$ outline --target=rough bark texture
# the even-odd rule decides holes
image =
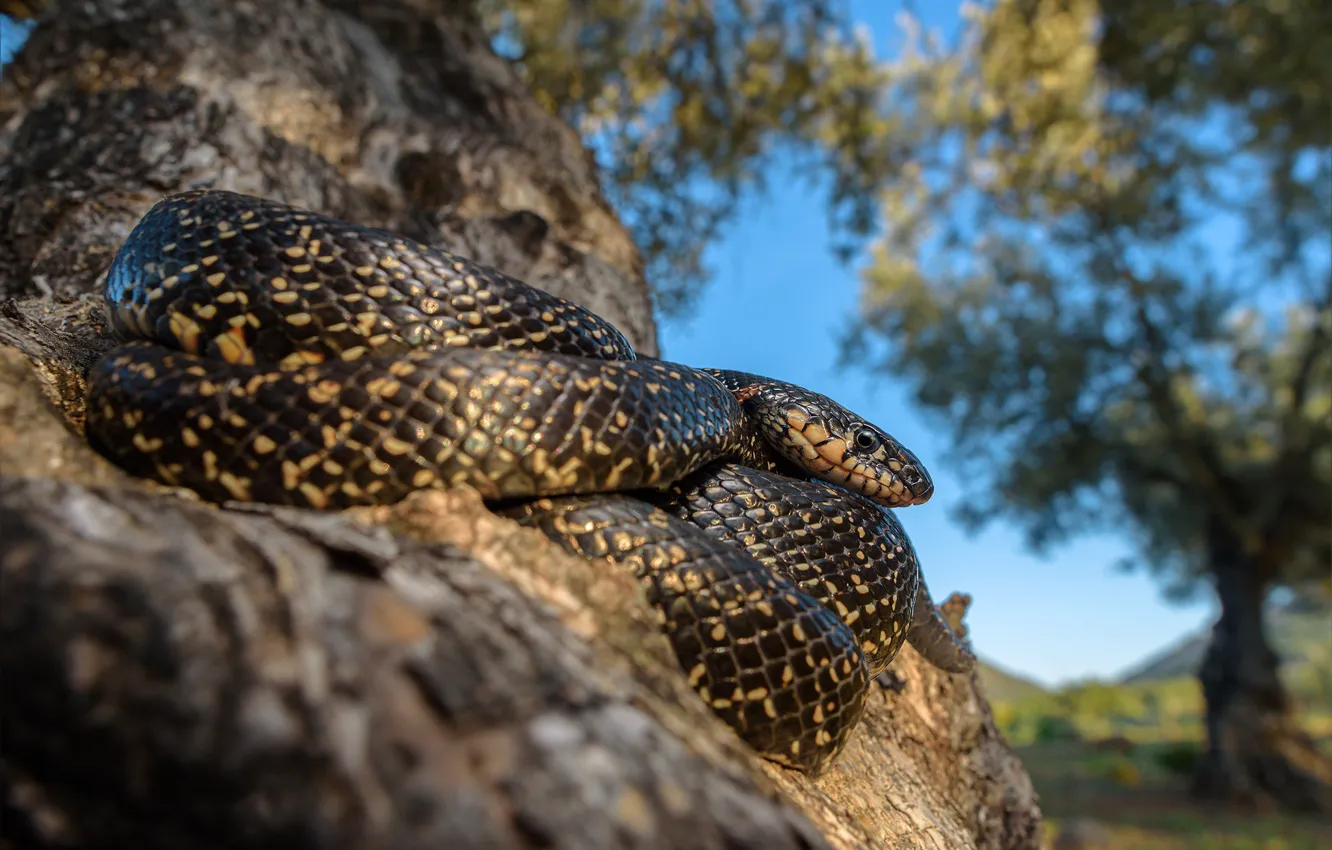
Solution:
[[[1260,570],[1245,554],[1243,547],[1227,530],[1226,522],[1218,518],[1213,524],[1208,545],[1220,610],[1199,676],[1206,704],[1207,750],[1195,776],[1195,791],[1204,797],[1264,808],[1279,806],[1299,811],[1332,812],[1332,764],[1296,721],[1278,673],[1280,660],[1271,647],[1264,629],[1263,609],[1268,590],[1259,579]]]
[[[974,677],[944,675],[906,648],[895,666],[901,692],[882,691],[837,767],[816,781],[758,760],[690,692],[632,577],[563,555],[537,534],[495,517],[469,491],[424,494],[391,508],[337,513],[210,507],[179,492],[128,479],[82,442],[83,371],[108,344],[95,291],[109,259],[136,219],[162,194],[203,184],[264,195],[434,241],[585,304],[620,326],[644,353],[657,353],[649,299],[633,246],[598,192],[590,159],[573,133],[529,100],[461,5],[423,0],[379,2],[59,2],[49,9],[0,89],[0,299],[0,383],[0,817],[12,847],[798,847],[1036,848],[1041,820],[1027,774],[999,734]]]

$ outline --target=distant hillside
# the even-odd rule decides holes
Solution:
[[[1210,638],[1209,630],[1194,634],[1148,658],[1117,680],[1121,684],[1133,684],[1184,677],[1196,676]]]
[[[1268,621],[1269,635],[1289,674],[1301,673],[1303,668],[1321,667],[1325,669],[1332,663],[1332,612],[1289,607],[1271,609]],[[1210,638],[1209,630],[1204,630],[1151,657],[1119,679],[1120,684],[1134,684],[1196,675]]]
[[[979,667],[978,674],[986,695],[991,702],[1016,702],[1027,697],[1045,693],[1045,688],[1038,684],[1015,674],[1005,671],[986,662],[982,662]]]
[[[1285,607],[1269,611],[1269,634],[1283,662],[1283,677],[1292,696],[1300,697],[1310,704],[1332,710],[1332,610]],[[1148,658],[1108,685],[1165,685],[1182,687],[1189,699],[1193,699],[1197,672],[1210,638],[1210,629],[1205,629]],[[1053,693],[1037,683],[982,660],[978,674],[990,702],[1011,704]]]

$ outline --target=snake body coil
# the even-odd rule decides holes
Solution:
[[[453,254],[382,231],[242,195],[208,191],[175,195],[157,204],[136,227],[109,269],[105,290],[112,326],[125,340],[90,371],[87,434],[94,447],[134,474],[193,489],[205,498],[330,508],[394,502],[416,489],[468,484],[520,521],[537,527],[569,551],[630,565],[644,582],[689,680],[709,705],[767,758],[816,772],[840,751],[862,710],[869,679],[891,661],[904,639],[931,651],[937,663],[965,668],[970,656],[941,620],[918,609],[923,587],[910,541],[887,507],[928,500],[933,487],[918,460],[890,437],[821,395],[756,376],[639,359],[615,326],[585,309]],[[793,477],[817,476],[840,486]]]

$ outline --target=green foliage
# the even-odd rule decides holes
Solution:
[[[887,71],[889,114],[899,116],[892,160],[910,163],[884,191],[884,232],[869,269],[858,355],[878,354],[884,370],[913,380],[919,400],[952,428],[956,457],[973,489],[962,515],[975,525],[1007,516],[1020,522],[1037,548],[1095,528],[1135,532],[1145,557],[1136,563],[1169,574],[1175,590],[1186,591],[1207,568],[1204,533],[1216,521],[1262,570],[1262,582],[1296,582],[1325,573],[1332,548],[1332,283],[1326,242],[1332,226],[1332,149],[1326,106],[1332,70],[1332,29],[1314,24],[1324,13],[1316,0],[1186,3],[1002,0],[973,11],[961,42],[944,48],[926,38]]]
[[[1161,767],[1159,755],[1176,744],[1142,745],[1129,757],[1108,758],[1082,743],[1057,742],[1020,747],[1019,754],[1033,781],[1052,837],[1067,830],[1077,832],[1076,823],[1095,823],[1096,846],[1114,850],[1321,850],[1332,845],[1332,823],[1325,817],[1294,817],[1287,814],[1266,814],[1236,806],[1219,806],[1190,799],[1186,792],[1190,784],[1187,776]],[[1126,769],[1117,765],[1129,765],[1139,774],[1137,783],[1120,783],[1113,774]]]
[[[1175,678],[1115,685],[1093,682],[1076,684],[1054,692],[1042,692],[1012,701],[996,700],[991,704],[997,725],[1009,741],[1017,745],[1064,740],[1096,741],[1119,735],[1138,743],[1201,737],[1204,708],[1203,696],[1197,679],[1183,674]],[[1301,720],[1316,734],[1332,730],[1332,704],[1322,699],[1321,683],[1315,676],[1306,682],[1297,671],[1317,668],[1293,663],[1282,675]]]
[[[1106,776],[1117,785],[1131,787],[1140,784],[1142,777],[1140,771],[1131,759],[1125,757],[1121,757],[1113,760],[1106,770]]]
[[[1310,2],[1237,3],[1135,0],[1104,5],[1102,12],[1104,32],[1099,41],[1102,65],[1118,84],[1140,92],[1155,106],[1165,105],[1175,112],[1200,115],[1220,103],[1244,110],[1255,135],[1247,143],[1288,157],[1306,148],[1327,147],[1332,129],[1327,113],[1326,84],[1332,77],[1332,54],[1320,49],[1329,21],[1325,4]]]
[[[1202,749],[1197,743],[1190,741],[1180,741],[1170,743],[1155,753],[1154,758],[1155,762],[1166,771],[1177,776],[1186,777],[1192,775],[1202,755]]]
[[[831,211],[839,232],[851,240],[868,235],[875,224],[875,194],[892,169],[880,140],[892,132],[891,119],[876,108],[884,79],[866,42],[851,31],[839,3],[826,0],[481,0],[482,16],[504,44],[513,45],[519,70],[540,101],[573,124],[599,149],[610,196],[633,230],[662,308],[675,311],[706,276],[701,252],[733,211],[742,190],[760,188],[777,152],[787,149],[814,163],[813,172],[832,178]]]
[[[1080,736],[1075,725],[1062,715],[1044,715],[1036,718],[1034,739],[1038,742],[1046,743],[1056,741],[1078,740]]]
[[[1111,685],[1095,682],[1076,684],[1060,690],[1036,695],[1013,702],[994,703],[996,722],[1009,740],[1017,744],[1073,738],[1095,740],[1121,734],[1133,740],[1152,740],[1199,731],[1203,705],[1201,693],[1196,679],[1179,678],[1171,680],[1130,685]]]

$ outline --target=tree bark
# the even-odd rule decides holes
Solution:
[[[592,161],[574,133],[531,101],[460,1],[107,2],[51,4],[0,88],[0,299],[0,414],[0,814],[8,847],[360,847],[1037,848],[1041,822],[1030,780],[996,728],[974,676],[945,676],[905,647],[894,668],[905,687],[878,695],[839,764],[816,781],[759,760],[692,694],[632,576],[564,555],[539,535],[494,516],[469,490],[423,493],[391,508],[331,513],[206,505],[184,493],[128,478],[92,452],[81,438],[85,370],[110,343],[101,318],[98,280],[134,222],[163,194],[204,185],[262,195],[434,242],[577,301],[615,322],[644,354],[657,354],[651,304],[635,248],[598,191]]]
[[[1216,517],[1209,528],[1209,553],[1220,611],[1199,676],[1206,706],[1207,749],[1195,775],[1195,790],[1200,796],[1264,808],[1277,806],[1300,811],[1332,812],[1332,765],[1295,721],[1279,674],[1279,658],[1270,646],[1264,625],[1264,606],[1268,590],[1261,577],[1259,567],[1229,532],[1229,524]]]

